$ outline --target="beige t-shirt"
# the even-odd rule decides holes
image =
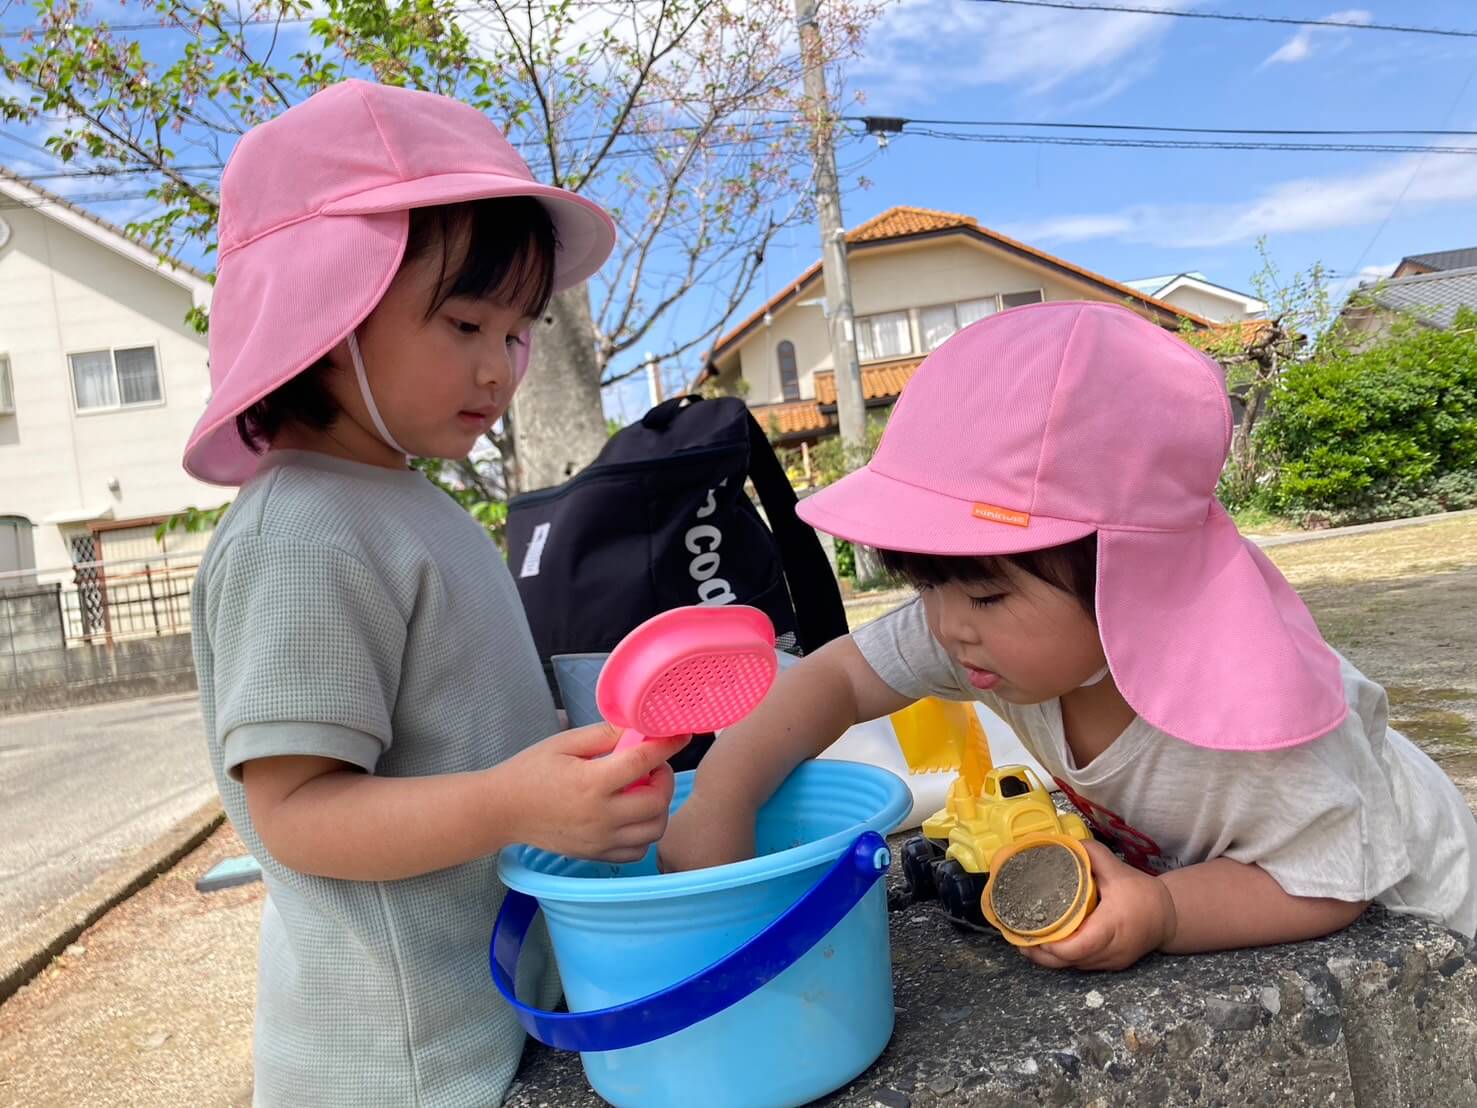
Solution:
[[[974,687],[928,630],[922,604],[916,600],[859,629],[853,638],[870,667],[901,696],[982,701],[1011,725],[1023,743],[1094,827],[1132,863],[1151,874],[1220,857],[1263,867],[1289,895],[1378,902],[1390,909],[1434,920],[1471,940],[1477,930],[1477,822],[1457,788],[1435,763],[1387,723],[1387,694],[1344,659],[1340,659],[1349,715],[1340,728],[1312,742],[1271,752],[1229,752],[1200,748],[1173,737],[1136,717],[1110,747],[1085,767],[1078,768],[1065,738],[1059,700],[1019,706]]]

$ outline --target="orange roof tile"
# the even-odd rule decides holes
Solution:
[[[968,215],[908,206],[897,206],[887,210],[847,232],[846,240],[851,246],[950,231],[961,231],[979,236],[992,243],[1023,254],[1076,275],[1126,298],[1204,327],[1211,324],[1207,319],[987,228]],[[709,362],[779,306],[820,274],[822,263],[816,262],[739,324],[715,342],[709,354]]]
[[[767,433],[780,435],[828,430],[831,425],[830,421],[820,410],[816,401],[799,401],[774,404],[752,406],[750,410],[754,418]]]
[[[881,399],[898,396],[921,363],[921,357],[861,368],[861,380],[864,399],[868,400]],[[817,371],[813,376],[817,403],[830,406],[838,401],[834,370]]]

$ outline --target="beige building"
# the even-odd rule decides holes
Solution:
[[[967,215],[897,206],[854,228],[846,236],[864,394],[869,408],[888,408],[925,355],[961,327],[1002,309],[1047,300],[1082,299],[1124,303],[1168,329],[1178,329],[1184,319],[1199,328],[1209,325],[1203,317],[990,230]],[[807,442],[832,432],[836,424],[835,380],[824,313],[825,291],[818,262],[715,344],[698,382],[741,393],[776,442]]]
[[[0,575],[20,570],[47,570],[86,561],[129,559],[161,553],[153,534],[159,521],[186,507],[212,507],[229,498],[229,492],[193,481],[179,466],[183,445],[205,403],[209,387],[206,340],[185,321],[190,308],[208,306],[212,288],[203,273],[159,258],[111,225],[22,178],[0,169]],[[169,537],[170,544],[199,547],[201,536]]]

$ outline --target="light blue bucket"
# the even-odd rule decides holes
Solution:
[[[816,760],[802,764],[761,810],[756,827],[759,856],[749,861],[686,873],[658,874],[654,850],[641,862],[623,866],[579,861],[525,846],[507,847],[499,857],[499,872],[510,890],[495,928],[490,958],[494,978],[509,1000],[522,940],[538,908],[546,917],[570,1013],[546,1013],[512,1002],[527,1030],[543,1042],[580,1051],[588,1080],[604,1099],[623,1108],[779,1108],[806,1103],[850,1081],[876,1060],[892,1034],[893,1006],[885,895],[880,878],[890,859],[882,837],[906,814],[913,800],[905,783],[887,771],[855,763]],[[677,775],[674,810],[690,791],[692,773]]]

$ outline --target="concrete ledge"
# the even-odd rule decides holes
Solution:
[[[197,687],[196,673],[192,667],[170,671],[124,675],[92,682],[60,683],[0,692],[0,716],[62,709],[100,703],[194,691]]]
[[[1177,958],[1153,957],[1123,975],[1039,971],[994,935],[958,931],[934,907],[912,906],[890,916],[897,1022],[892,1042],[877,1063],[850,1086],[817,1103],[838,1108],[1023,1108],[1027,1106],[1273,1106],[1352,1105],[1358,1108],[1468,1108],[1477,1102],[1477,962],[1462,942],[1436,926],[1376,909],[1347,931],[1316,942],[1260,950]],[[530,1044],[507,1108],[597,1108],[603,1103],[585,1083],[577,1056]]]
[[[40,920],[0,943],[0,1003],[10,997],[44,969],[54,957],[108,911],[165,872],[207,838],[225,819],[219,801],[213,800],[176,825],[173,830],[92,881],[88,886],[52,909]]]

